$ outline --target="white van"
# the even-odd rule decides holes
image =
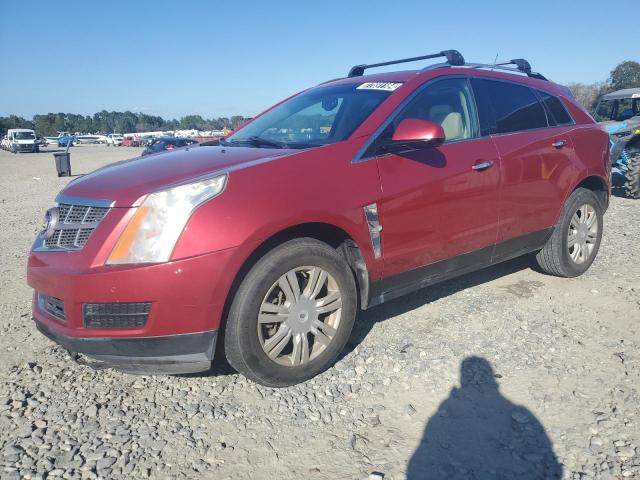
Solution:
[[[7,133],[7,137],[9,149],[12,153],[25,152],[38,153],[40,143],[37,139],[34,130],[28,129],[9,129]]]

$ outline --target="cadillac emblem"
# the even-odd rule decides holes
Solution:
[[[59,211],[57,207],[54,207],[47,210],[44,217],[43,222],[41,234],[46,240],[52,237],[59,222]]]

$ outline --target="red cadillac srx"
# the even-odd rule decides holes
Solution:
[[[71,352],[83,354],[126,371],[144,373],[182,373],[209,370],[218,343],[232,367],[258,383],[278,387],[305,381],[331,366],[348,341],[358,308],[366,309],[428,285],[534,251],[540,268],[550,274],[571,278],[587,271],[598,251],[610,193],[608,137],[565,88],[548,81],[521,58],[497,65],[467,64],[458,51],[450,50],[431,55],[351,68],[349,75],[306,90],[262,113],[216,146],[191,147],[113,164],[72,181],[56,198],[57,206],[49,209],[28,261],[28,284],[34,288],[33,315],[38,330]],[[414,71],[364,75],[365,69],[442,56],[447,61]]]

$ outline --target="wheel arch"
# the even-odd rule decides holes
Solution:
[[[311,238],[325,243],[336,249],[348,264],[354,276],[358,293],[358,303],[362,309],[366,309],[369,303],[370,281],[369,270],[361,250],[356,241],[344,229],[332,224],[320,222],[308,222],[287,227],[273,234],[258,244],[245,259],[236,273],[226,297],[220,328],[224,329],[229,308],[240,285],[253,266],[267,253],[278,246],[290,240],[298,238]]]
[[[560,208],[556,217],[556,223],[558,222],[563,208],[566,202],[572,193],[579,188],[585,188],[594,192],[600,201],[604,211],[607,210],[609,203],[610,191],[609,182],[602,177],[603,176],[592,174],[594,175],[587,175],[580,180],[571,188],[567,190]]]
[[[604,211],[608,208],[609,202],[610,190],[608,182],[600,176],[596,175],[590,175],[579,182],[569,193],[569,195],[578,188],[585,188],[594,192],[600,201]]]

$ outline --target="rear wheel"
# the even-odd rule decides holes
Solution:
[[[640,196],[640,151],[631,156],[627,164],[626,180],[625,185],[625,189],[627,196],[638,199]]]
[[[575,277],[581,275],[590,267],[598,252],[602,236],[603,214],[603,208],[597,196],[590,189],[578,188],[570,195],[565,204],[559,221],[552,235],[543,248],[536,256],[537,264],[548,274],[564,277]]]
[[[287,242],[268,253],[250,270],[237,291],[228,315],[225,336],[225,354],[230,364],[238,371],[257,383],[273,387],[288,386],[308,380],[332,365],[344,347],[351,333],[355,318],[357,301],[355,281],[349,267],[337,251],[328,245],[313,239],[304,238]]]

